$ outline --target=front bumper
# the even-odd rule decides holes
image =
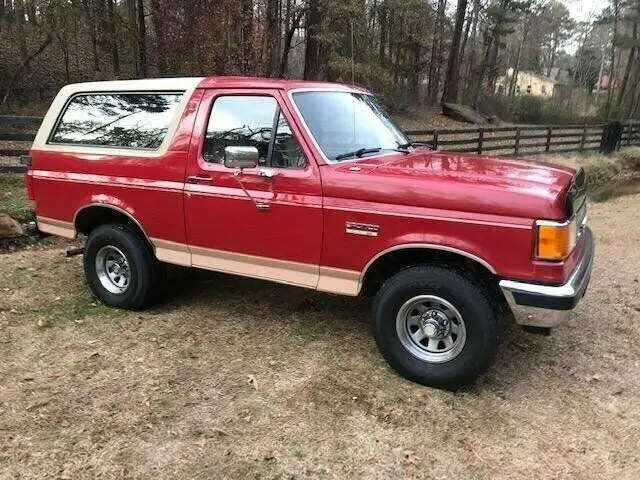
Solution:
[[[526,326],[549,328],[556,326],[568,320],[570,314],[584,294],[590,279],[595,249],[594,237],[590,229],[585,226],[581,236],[584,243],[581,256],[565,284],[554,286],[542,285],[511,280],[500,280],[499,285],[507,301],[518,324]]]

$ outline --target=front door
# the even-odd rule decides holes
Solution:
[[[190,151],[185,192],[185,207],[187,236],[193,266],[315,288],[318,282],[322,235],[322,197],[319,171],[288,112],[279,91],[262,90],[209,90],[205,92],[197,114]],[[258,167],[239,172],[224,166],[224,149],[230,146],[252,146],[257,148],[260,157]]]

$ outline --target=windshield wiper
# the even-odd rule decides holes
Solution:
[[[387,150],[396,151],[402,153],[410,153],[405,149],[401,149],[400,147],[396,148],[389,148],[376,147],[372,148],[363,148],[350,152],[345,153],[338,155],[334,158],[337,161],[347,158],[356,156],[355,157],[359,158],[366,154],[372,153],[376,153],[382,150]]]
[[[427,147],[432,150],[434,150],[434,147],[432,143],[426,142],[413,142],[411,141],[403,144],[399,144],[397,148],[400,149],[406,150],[410,147]]]
[[[380,151],[383,149],[380,147],[376,147],[372,148],[361,148],[357,150],[340,154],[335,156],[335,160],[339,160],[355,156],[355,157],[359,158],[366,154],[371,153],[375,153]]]

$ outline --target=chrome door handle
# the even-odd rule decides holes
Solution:
[[[193,175],[187,177],[187,183],[194,184],[198,184],[211,185],[213,182],[213,177],[205,175]]]
[[[268,178],[272,178],[276,176],[277,172],[271,169],[261,168],[258,171],[258,176]]]

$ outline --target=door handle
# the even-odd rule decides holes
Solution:
[[[187,183],[193,184],[197,184],[210,185],[213,183],[213,177],[206,175],[197,175],[187,176]]]
[[[267,178],[271,179],[277,175],[277,172],[272,169],[262,168],[261,167],[258,171],[258,176]]]

